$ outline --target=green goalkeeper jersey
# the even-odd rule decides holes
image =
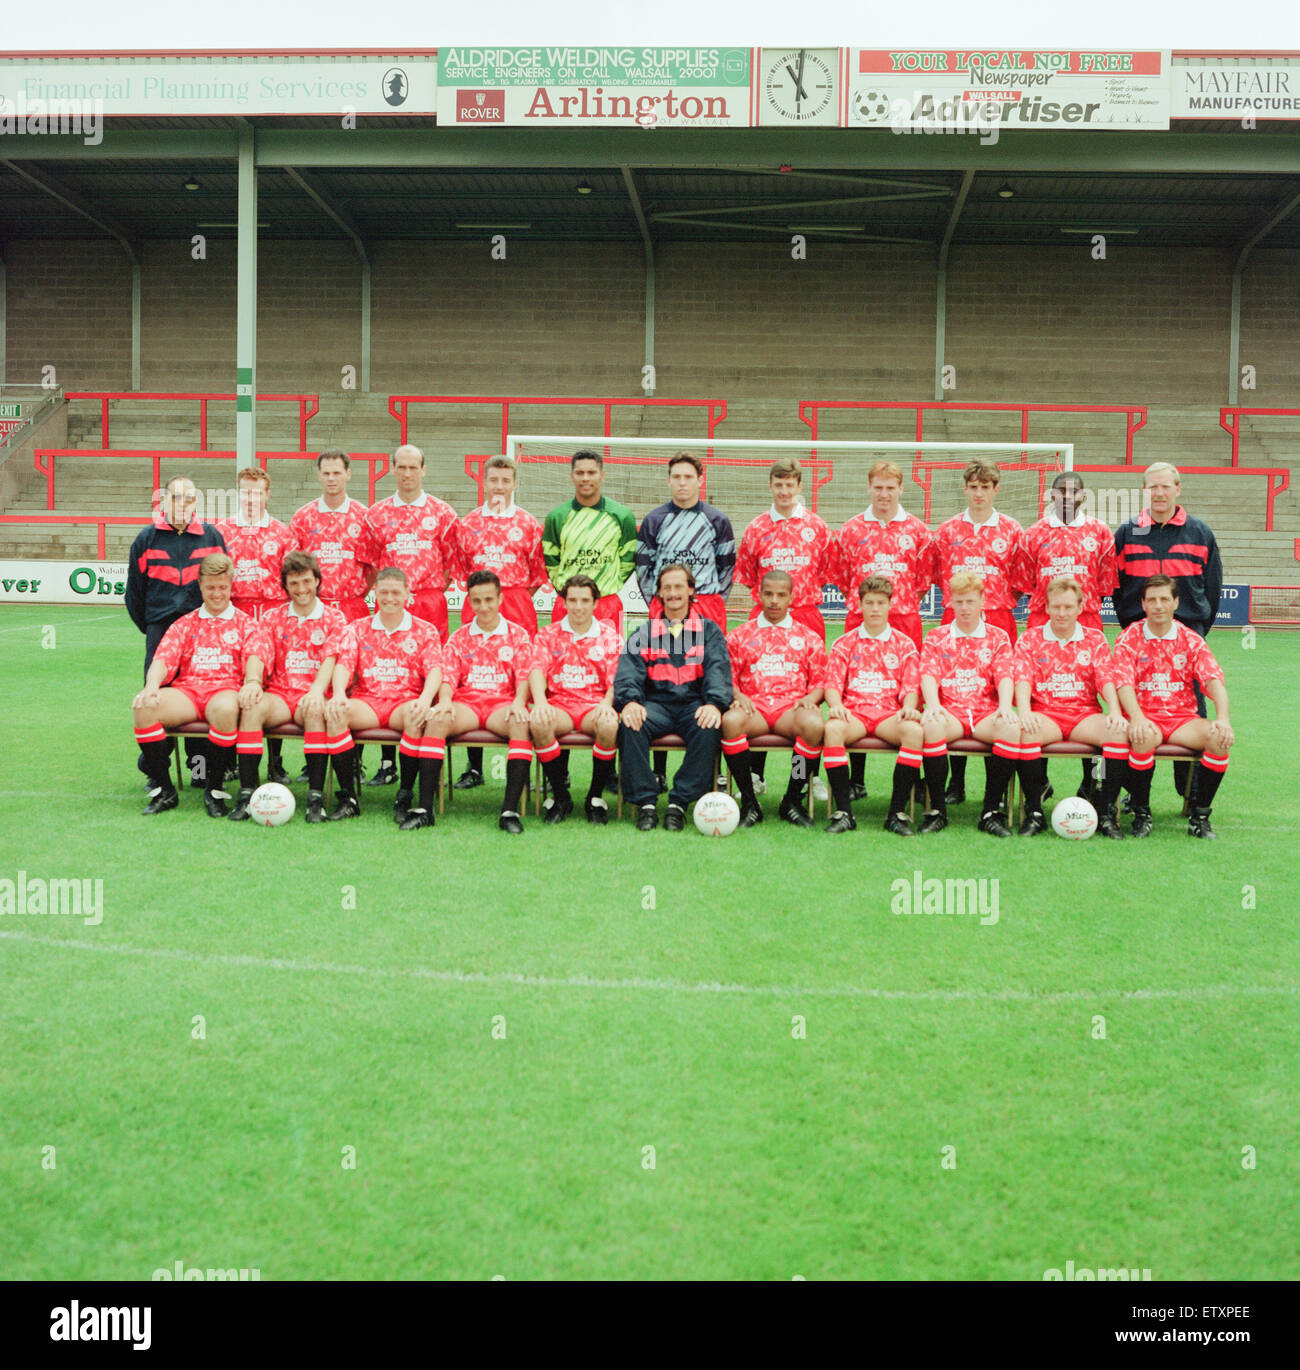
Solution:
[[[549,580],[557,592],[572,575],[585,574],[595,580],[602,595],[617,594],[635,569],[637,534],[635,517],[629,509],[603,496],[594,506],[583,506],[575,498],[551,511],[544,523],[542,547]]]

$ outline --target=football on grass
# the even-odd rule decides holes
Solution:
[[[1083,840],[1089,838],[1095,833],[1098,822],[1098,815],[1092,804],[1084,798],[1071,797],[1062,800],[1054,808],[1052,814],[1052,827],[1058,836],[1074,840]]]
[[[699,831],[706,836],[725,837],[734,832],[739,822],[740,810],[736,800],[728,794],[720,792],[709,792],[697,801],[694,811],[694,821]]]
[[[251,819],[259,825],[268,826],[278,826],[287,823],[295,812],[296,802],[292,793],[286,786],[276,783],[267,783],[255,790],[248,803],[248,809]]]

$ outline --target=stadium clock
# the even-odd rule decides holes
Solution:
[[[838,116],[835,101],[838,55],[836,49],[803,49],[789,50],[772,49],[763,51],[761,65],[762,105],[760,123],[784,123],[837,124]]]

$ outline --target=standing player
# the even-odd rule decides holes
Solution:
[[[889,624],[910,638],[919,651],[922,643],[920,601],[932,584],[931,536],[925,522],[901,508],[902,472],[892,461],[877,461],[867,473],[871,503],[868,509],[847,522],[836,537],[836,579],[846,602],[845,634],[854,630],[861,622],[858,588],[865,578],[882,574],[894,585]],[[865,754],[855,753],[852,759],[851,799],[865,798]]]
[[[994,461],[977,459],[968,464],[962,475],[967,509],[941,524],[932,538],[932,580],[940,586],[944,605],[941,623],[946,624],[954,619],[948,588],[952,575],[965,570],[981,575],[985,588],[984,620],[1004,630],[1014,647],[1018,636],[1013,610],[1020,595],[1013,582],[1023,530],[1018,522],[993,508],[1000,483],[1000,469]],[[964,802],[967,757],[951,754],[945,802],[949,806]]]
[[[474,571],[491,571],[497,575],[502,587],[501,616],[525,629],[530,638],[536,636],[538,624],[532,596],[546,583],[547,575],[542,553],[542,527],[533,515],[515,505],[516,467],[511,457],[495,456],[484,467],[484,504],[464,516],[457,525],[458,551],[456,579],[466,581]],[[483,785],[482,748],[467,748],[467,767],[454,786],[463,791]],[[473,616],[467,596],[461,608],[461,624],[467,624]]]
[[[576,574],[561,587],[559,599],[568,611],[563,618],[541,630],[533,642],[534,662],[530,682],[534,704],[529,720],[533,743],[551,786],[552,795],[544,821],[549,824],[562,823],[574,807],[556,735],[577,730],[593,737],[592,778],[584,809],[588,823],[604,825],[609,815],[602,790],[613,775],[619,719],[612,706],[614,679],[624,640],[611,622],[593,617],[600,590],[592,577]]]
[[[1117,587],[1113,536],[1105,523],[1088,515],[1083,476],[1075,472],[1061,472],[1054,478],[1051,489],[1052,511],[1023,532],[1014,578],[1017,591],[1031,594],[1026,632],[1047,622],[1046,586],[1062,575],[1074,578],[1081,587],[1083,602],[1078,621],[1086,628],[1102,629],[1100,614],[1101,599]],[[1092,762],[1085,759],[1079,796],[1092,800],[1095,796]],[[1052,786],[1044,783],[1043,799],[1051,798]],[[1043,777],[1046,782],[1046,762],[1041,763]]]
[[[1000,812],[1010,778],[1020,758],[1020,721],[1013,708],[1013,662],[1011,643],[1004,631],[986,623],[982,616],[983,590],[981,577],[971,572],[958,572],[949,582],[954,621],[933,629],[924,643],[920,662],[924,736],[924,764],[931,805],[921,824],[920,833],[938,832],[948,825],[944,797],[947,743],[969,736],[994,746],[987,763],[985,795],[978,830],[1001,839],[1012,835]],[[1038,761],[1019,767],[1022,782],[1028,783],[1028,769],[1038,770]]]
[[[1117,642],[1114,657],[1119,699],[1129,717],[1130,771],[1127,784],[1133,799],[1133,836],[1146,837],[1151,834],[1150,788],[1155,748],[1164,741],[1202,751],[1196,768],[1188,835],[1208,840],[1217,837],[1210,824],[1212,802],[1227,768],[1234,735],[1229,719],[1229,702],[1222,670],[1200,635],[1175,619],[1178,600],[1176,583],[1167,574],[1149,577],[1142,596],[1145,619],[1128,627]],[[1197,684],[1215,705],[1216,717],[1213,722],[1197,716],[1193,684]]]
[[[426,748],[431,738],[435,749],[434,784],[445,756],[445,737],[481,728],[508,740],[506,783],[498,827],[515,835],[523,831],[519,804],[528,780],[532,757],[527,702],[534,659],[532,643],[527,632],[501,615],[501,583],[493,571],[475,571],[468,576],[467,599],[475,620],[452,635],[444,650],[444,673],[437,703],[426,731]]]
[[[826,696],[829,709],[825,735],[825,763],[836,807],[826,831],[835,835],[856,828],[850,805],[847,745],[874,735],[898,748],[890,806],[884,825],[886,831],[905,838],[916,835],[905,808],[920,775],[923,761],[922,716],[918,710],[919,656],[912,639],[889,624],[893,584],[886,576],[869,576],[860,583],[858,601],[860,624],[853,632],[842,635],[832,649],[827,677]]]
[[[749,738],[769,732],[795,740],[789,784],[779,807],[780,818],[798,827],[813,826],[802,799],[806,777],[819,763],[823,730],[821,707],[827,664],[824,638],[793,618],[791,603],[795,584],[789,573],[776,569],[763,575],[759,589],[762,605],[762,615],[738,627],[726,638],[734,680],[734,700],[722,719],[722,751],[742,798],[740,826],[752,827],[764,817],[751,780]]]
[[[308,784],[307,823],[325,822],[323,789],[330,752],[351,746],[342,727],[331,738],[326,731],[327,689],[330,685],[347,623],[340,611],[317,598],[322,572],[314,554],[292,550],[282,562],[281,579],[290,601],[269,610],[262,618],[269,652],[264,690],[256,704],[241,711],[236,748],[240,786],[231,821],[248,820],[248,803],[257,785],[265,729],[293,721],[303,728]],[[347,703],[341,689],[335,698]]]
[[[450,632],[445,594],[459,557],[455,512],[450,505],[423,490],[425,459],[419,447],[406,443],[394,451],[393,464],[397,487],[395,494],[371,505],[365,520],[366,547],[363,560],[371,566],[395,566],[405,572],[410,591],[409,612],[437,628],[441,642]],[[394,748],[384,747],[380,768],[367,784],[375,787],[393,783],[396,778]]]
[[[205,811],[212,818],[227,816],[222,780],[236,744],[239,709],[254,707],[260,697],[264,665],[270,654],[261,625],[229,603],[234,571],[230,557],[221,552],[206,556],[198,566],[201,607],[177,620],[162,638],[146,674],[144,687],[133,699],[135,733],[152,786],[145,816],[176,808],[180,799],[170,777],[166,728],[197,720],[208,721],[210,758],[205,779]]]
[[[442,682],[442,653],[436,628],[408,612],[409,592],[406,572],[396,566],[380,569],[374,585],[377,610],[374,617],[349,623],[342,637],[333,679],[333,696],[350,693],[347,709],[335,735],[327,740],[340,786],[340,798],[330,822],[356,818],[360,807],[352,787],[355,773],[351,730],[386,727],[401,731],[401,778],[394,808],[394,820],[403,828],[433,825],[431,798],[435,788],[427,786],[425,761],[441,755],[441,742],[434,748],[426,732],[435,696]],[[410,810],[417,774],[420,782],[422,810]],[[427,821],[408,823],[408,818],[419,811]]]
[[[1048,585],[1046,595],[1048,623],[1026,632],[1013,653],[1016,703],[1021,723],[1020,761],[1038,761],[1043,746],[1065,739],[1101,747],[1105,761],[1105,776],[1100,796],[1098,831],[1107,838],[1122,839],[1114,808],[1126,771],[1128,730],[1116,692],[1111,652],[1103,634],[1077,622],[1082,605],[1082,589],[1072,577],[1059,577]],[[1032,837],[1046,828],[1042,809],[1042,778],[1037,766],[1024,770],[1025,818],[1019,835]],[[1096,708],[1099,695],[1106,703],[1110,712],[1104,715]]]

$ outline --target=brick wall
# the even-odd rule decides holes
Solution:
[[[1300,251],[1256,249],[1247,260],[1242,279],[1242,316],[1240,362],[1256,367],[1257,390],[1239,392],[1238,403],[1268,407],[1300,407]]]

